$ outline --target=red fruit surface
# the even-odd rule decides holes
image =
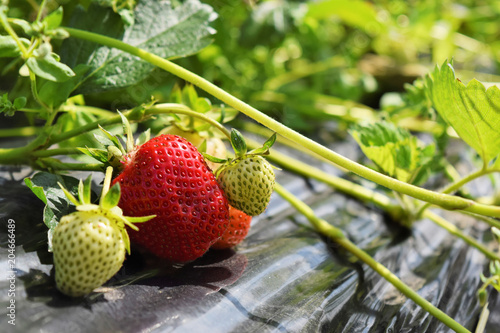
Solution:
[[[190,143],[183,138],[173,135],[161,135],[138,147],[126,156],[124,169],[119,176],[114,179],[113,184],[120,182],[122,194],[118,205],[126,216],[135,216],[158,215],[153,219],[144,223],[137,224],[139,231],[128,230],[131,242],[140,246],[161,258],[165,258],[173,262],[187,262],[202,256],[222,235],[227,230],[229,214],[228,203],[223,191],[219,186],[213,174],[207,166],[201,153]]]
[[[227,229],[220,239],[211,247],[217,249],[225,249],[233,247],[237,245],[242,242],[248,233],[251,223],[252,217],[237,209],[229,205],[229,225]]]

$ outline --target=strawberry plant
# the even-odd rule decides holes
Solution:
[[[479,35],[475,19],[463,25],[461,16],[455,16],[445,42],[433,40],[432,61],[441,60],[434,70],[409,75],[413,79],[422,75],[401,94],[385,94],[380,100],[380,110],[363,104],[360,98],[376,92],[375,84],[388,85],[394,77],[385,78],[374,70],[371,61],[398,70],[396,74],[412,72],[398,67],[399,62],[419,59],[418,52],[388,37],[396,31],[416,44],[431,48],[420,36],[439,32],[439,25],[427,33],[427,11],[419,7],[420,16],[409,21],[408,5],[402,2],[392,18],[383,7],[368,2],[328,1],[300,5],[270,1],[257,5],[248,21],[242,20],[243,11],[239,6],[230,21],[249,28],[242,35],[241,47],[264,36],[274,36],[250,51],[238,49],[225,22],[217,21],[214,7],[192,0],[172,4],[159,1],[85,1],[63,4],[45,0],[28,16],[21,5],[0,3],[0,56],[5,80],[1,82],[0,113],[17,125],[0,130],[1,136],[20,140],[0,147],[0,164],[10,166],[22,165],[41,172],[25,179],[26,184],[46,205],[43,218],[48,230],[49,250],[53,252],[56,286],[70,296],[84,296],[113,277],[124,263],[129,236],[134,249],[143,249],[172,263],[193,262],[210,254],[209,248],[228,248],[243,243],[253,216],[265,214],[274,191],[299,212],[316,232],[363,263],[451,330],[464,333],[470,330],[439,309],[440,305],[428,300],[356,244],[335,219],[326,219],[279,182],[281,171],[274,171],[270,162],[290,172],[318,181],[383,211],[394,222],[409,229],[427,219],[480,252],[484,261],[491,261],[489,277],[477,274],[484,283],[474,304],[485,304],[485,288],[498,285],[498,251],[492,251],[487,243],[447,219],[446,210],[462,214],[498,229],[500,213],[498,186],[500,140],[497,129],[499,124],[500,92],[495,85],[489,87],[474,78],[466,84],[456,77],[453,64],[443,59],[452,55],[451,39],[464,43],[462,25],[487,41],[491,33]],[[331,136],[333,123],[338,137],[357,144],[366,157],[355,160],[337,152],[322,138]],[[98,205],[91,203],[90,178],[81,183],[62,173],[89,172],[102,175],[107,170]],[[466,175],[447,153],[461,138],[469,168],[477,168]],[[325,162],[324,170],[278,151],[285,148]],[[480,178],[489,180],[490,192],[478,194],[466,186]],[[335,50],[349,50],[349,60],[331,53],[330,47],[316,46],[333,40]],[[370,60],[369,50],[394,57],[395,63],[386,63],[384,59]],[[337,33],[327,36],[315,27],[325,23]],[[263,144],[252,141],[250,131],[268,138]],[[357,61],[362,71],[350,71],[346,64]],[[232,159],[221,139],[226,139],[234,152]],[[227,64],[232,59],[240,67],[241,75]],[[333,174],[331,165],[346,173],[343,178]],[[309,50],[312,59],[300,61],[301,53]],[[315,74],[329,72],[331,81]],[[282,13],[282,20],[277,20],[273,10]],[[214,33],[216,38],[220,44],[210,44]],[[257,78],[263,78],[261,87],[256,87]],[[341,32],[346,28],[355,30],[352,34]],[[330,19],[333,14],[343,25]],[[272,114],[278,105],[281,114]],[[216,33],[212,26],[224,27]],[[312,61],[323,53],[322,61]],[[207,68],[221,69],[219,74]],[[109,244],[103,251],[99,244]]]

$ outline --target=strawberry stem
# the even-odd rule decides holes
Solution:
[[[461,325],[409,287],[388,269],[373,258],[367,253],[358,247],[344,236],[341,231],[324,220],[316,216],[310,207],[285,189],[277,183],[275,185],[275,191],[286,200],[308,219],[315,229],[322,234],[328,237],[365,263],[369,266],[381,276],[395,287],[402,293],[450,328],[459,333],[469,333],[471,332]]]

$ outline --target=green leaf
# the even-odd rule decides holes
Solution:
[[[498,87],[492,86],[487,89],[477,80],[472,80],[466,85],[456,78],[451,64],[445,62],[441,67],[437,67],[426,79],[426,91],[434,107],[443,119],[456,131],[459,136],[479,154],[485,165],[500,153],[500,100],[500,91]]]
[[[6,116],[13,116],[15,112],[16,111],[21,108],[23,108],[26,104],[26,98],[24,97],[19,97],[14,100],[14,102],[11,102],[8,97],[8,93],[4,93],[0,99],[0,113],[4,112]]]
[[[25,107],[25,106],[27,102],[27,98],[23,96],[21,97],[19,97],[14,100],[13,107],[17,110]]]
[[[126,148],[128,152],[132,151],[134,147],[134,142],[132,130],[130,124],[128,120],[122,113],[118,111],[119,116],[120,115],[122,122],[123,132],[126,136]]]
[[[189,0],[173,8],[169,2],[140,0],[135,9],[135,23],[125,30],[118,15],[107,9],[92,4],[87,12],[80,8],[74,11],[70,26],[120,39],[129,44],[142,48],[163,58],[173,58],[182,57],[196,53],[211,42],[209,38],[213,33],[213,29],[208,26],[217,16],[211,7],[196,0]],[[77,92],[84,94],[122,88],[139,82],[147,77],[155,67],[127,53],[101,46],[91,42],[75,39],[66,39],[62,46],[61,53],[63,61],[74,67],[79,64],[85,64],[91,67],[91,71],[80,83]]]
[[[244,138],[240,132],[235,129],[232,129],[231,134],[231,144],[235,153],[236,157],[240,157],[246,154],[247,150],[246,140],[245,142]]]
[[[45,26],[46,31],[52,30],[58,28],[61,24],[63,17],[63,7],[61,6],[52,12],[44,18],[42,22]]]
[[[40,84],[39,97],[45,104],[53,108],[57,108],[67,100],[72,92],[75,88],[77,84],[79,79],[88,71],[88,68],[82,65],[83,66],[77,66],[74,71],[76,76],[68,80],[63,82],[45,81]]]
[[[94,138],[101,144],[106,147],[109,146],[113,146],[114,144],[111,140],[106,137],[102,136],[98,134],[94,134]]]
[[[10,36],[0,36],[0,58],[7,57],[18,57],[22,54],[17,44],[14,39]],[[29,41],[23,38],[21,38],[22,42],[23,42],[28,45],[29,45]]]
[[[269,149],[273,146],[276,141],[277,137],[277,135],[276,133],[272,133],[274,134],[268,139],[266,141],[261,148],[257,148],[249,152],[249,154],[264,155],[268,154],[269,153]]]
[[[126,152],[122,145],[117,136],[114,135],[110,132],[105,129],[99,125],[99,129],[105,134],[106,138],[112,142],[113,144],[113,146],[117,147],[121,152],[123,154],[127,153]]]
[[[62,63],[57,61],[52,54],[50,54],[42,58],[32,57],[28,59],[26,63],[30,70],[38,76],[50,81],[63,82],[68,80],[75,75],[72,69],[66,65]]]
[[[370,33],[377,30],[385,29],[383,25],[377,20],[377,13],[373,5],[365,1],[355,0],[329,0],[325,1],[313,2],[308,4],[309,9],[306,17],[310,17],[318,19],[324,19],[333,16],[338,17],[347,24],[364,30]]]
[[[211,155],[206,153],[202,152],[203,157],[211,162],[215,163],[219,163],[220,164],[224,163],[228,161],[227,159],[222,159]]]
[[[431,155],[434,148],[423,148],[416,138],[407,131],[387,122],[379,122],[381,123],[371,124],[366,126],[356,125],[350,130],[350,133],[360,146],[365,155],[377,165],[382,171],[390,176],[406,182],[414,182],[418,175],[418,171],[432,160]]]
[[[60,218],[74,211],[75,207],[66,196],[63,190],[59,187],[58,183],[60,183],[72,194],[76,195],[78,191],[78,185],[79,181],[73,177],[57,175],[45,172],[39,172],[30,178],[25,178],[25,183],[33,192],[36,196],[46,204],[44,211],[43,218],[44,222],[50,230],[53,230],[59,222]],[[51,243],[50,237],[51,232],[49,232],[49,248]]]
[[[104,197],[102,199],[100,205],[103,209],[110,209],[118,205],[118,203],[120,199],[121,192],[119,183],[116,183],[115,185],[111,187]]]

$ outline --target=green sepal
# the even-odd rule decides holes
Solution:
[[[114,146],[114,144],[111,140],[106,137],[96,134],[94,134],[94,138],[101,144],[104,146]]]
[[[118,114],[120,115],[122,121],[123,131],[125,133],[126,137],[126,151],[131,152],[134,148],[134,143],[132,130],[130,126],[130,123],[126,117],[119,111],[118,110]]]
[[[75,206],[79,206],[80,204],[80,202],[76,199],[74,195],[69,192],[60,182],[57,182],[57,183],[62,190],[66,196]]]
[[[99,161],[99,162],[106,163],[107,161],[107,151],[102,149],[92,148],[84,147],[86,148],[78,147],[77,148],[77,149],[86,155],[91,157]]]
[[[124,245],[128,255],[132,254],[131,253],[130,246],[130,239],[128,234],[125,228],[121,228],[122,240],[123,238]]]
[[[118,203],[120,199],[121,192],[119,183],[116,183],[115,185],[111,187],[101,200],[100,205],[103,209],[108,210],[118,205]]]
[[[243,137],[241,133],[235,129],[232,129],[231,134],[231,144],[235,153],[236,157],[240,157],[244,156],[247,152],[247,147],[246,142]]]
[[[63,17],[63,8],[61,5],[60,7],[53,11],[44,18],[42,22],[46,31],[49,31],[57,28],[61,25]]]
[[[80,203],[88,203],[84,201],[84,184],[82,180],[80,178],[78,188],[78,198]]]
[[[122,154],[126,154],[126,152],[121,143],[116,136],[111,133],[103,128],[102,126],[98,125],[98,126],[101,130],[106,136],[106,138],[110,140],[113,144],[115,146],[118,148],[119,148],[122,153]]]
[[[269,149],[273,146],[276,141],[277,135],[275,132],[263,145],[262,147],[254,149],[247,154],[258,155],[268,155],[269,153]]]
[[[107,159],[110,165],[114,167],[120,168],[124,168],[121,162],[123,159],[123,155],[119,148],[111,145],[107,147]]]
[[[211,162],[215,163],[219,163],[220,164],[228,162],[228,159],[223,159],[210,155],[206,153],[202,152],[203,157]]]
[[[141,223],[146,222],[156,217],[156,215],[150,215],[146,216],[136,217],[128,216],[124,217],[126,220],[132,223]]]
[[[83,184],[84,184],[83,193],[83,198],[82,202],[87,203],[91,203],[91,190],[92,174],[90,174],[86,179]]]
[[[139,137],[137,139],[135,144],[138,146],[143,144],[150,140],[151,136],[151,132],[149,127],[145,132],[141,133]]]

